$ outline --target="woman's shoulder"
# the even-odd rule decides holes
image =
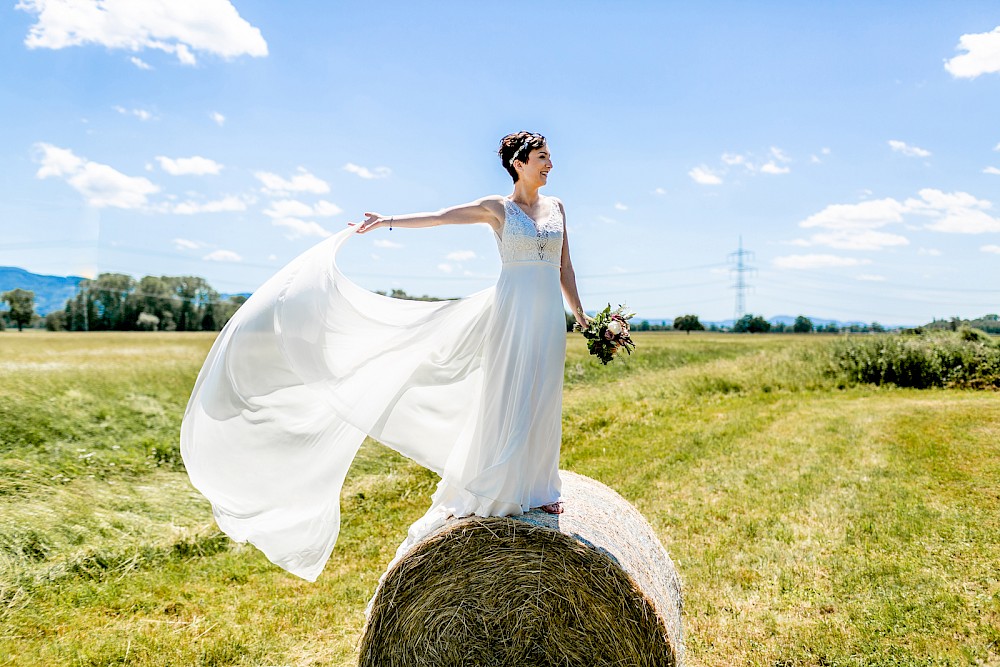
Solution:
[[[557,207],[560,211],[564,213],[565,209],[564,205],[562,201],[559,197],[548,195],[545,196],[550,202],[553,206]]]
[[[505,198],[499,195],[487,195],[470,202],[465,206],[478,208],[480,212],[486,214],[486,219],[496,231],[503,224],[506,215],[505,208]]]
[[[502,195],[496,194],[491,194],[480,198],[481,199],[476,200],[481,203],[490,203],[502,205],[508,198]]]

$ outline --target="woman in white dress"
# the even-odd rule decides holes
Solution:
[[[219,336],[199,375],[182,424],[181,449],[192,483],[211,500],[217,522],[233,539],[254,543],[275,563],[304,579],[315,580],[328,558],[339,531],[339,493],[349,466],[366,434],[442,475],[429,512],[412,526],[400,552],[454,515],[506,516],[536,508],[561,513],[558,467],[566,335],[563,296],[581,325],[587,324],[570,259],[562,202],[539,194],[553,165],[544,136],[523,131],[503,138],[498,154],[515,183],[511,196],[493,195],[433,213],[385,216],[367,212],[366,219],[305,252],[254,293]],[[351,236],[385,228],[411,228],[486,222],[493,229],[502,260],[501,275],[494,287],[453,302],[401,302],[365,291],[346,278],[335,265],[336,250]]]

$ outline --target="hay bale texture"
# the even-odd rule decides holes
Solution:
[[[374,597],[360,646],[359,667],[545,666],[564,667],[611,665],[618,667],[658,667],[682,665],[681,588],[676,569],[648,523],[636,509],[611,489],[587,477],[562,471],[565,513],[553,516],[536,510],[517,517],[456,518],[418,543],[386,573]]]

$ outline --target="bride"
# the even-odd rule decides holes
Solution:
[[[366,434],[441,475],[428,512],[411,527],[399,553],[453,516],[506,516],[535,508],[562,513],[558,468],[566,333],[563,297],[580,325],[587,325],[570,258],[562,201],[539,194],[554,164],[544,136],[522,131],[503,138],[498,154],[514,182],[511,196],[493,195],[433,213],[384,216],[375,213],[299,256],[255,292],[220,334],[199,375],[182,423],[181,449],[192,483],[211,500],[218,526],[235,540],[255,543],[275,564],[311,581],[322,571],[339,533],[339,496],[345,475]],[[336,252],[350,236],[376,230],[485,222],[493,230],[503,265],[497,285],[455,302],[404,302],[371,293],[350,282],[335,265]]]

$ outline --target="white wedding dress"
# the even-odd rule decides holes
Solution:
[[[338,249],[354,235],[354,228],[346,229],[299,256],[256,291],[221,332],[198,375],[181,427],[181,452],[192,483],[211,501],[218,526],[235,540],[253,543],[274,563],[303,578],[315,581],[328,559],[340,529],[340,488],[366,434],[441,475],[431,508],[411,529],[399,552],[451,516],[516,514],[559,499],[558,459],[561,434],[561,406],[566,337],[560,282],[563,218],[556,199],[548,197],[551,213],[536,224],[516,203],[504,197],[505,221],[497,241],[503,265],[497,285],[459,300],[440,302],[403,301],[368,292],[345,277],[334,262]]]

